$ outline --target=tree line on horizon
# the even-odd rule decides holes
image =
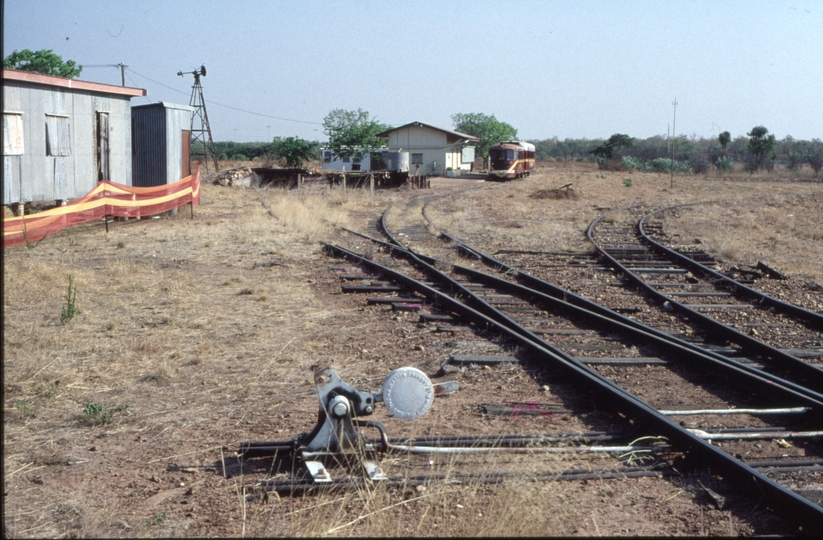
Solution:
[[[796,139],[788,135],[779,141],[763,126],[755,126],[749,133],[733,138],[727,130],[715,138],[678,136],[672,137],[655,136],[640,140],[618,132],[607,139],[579,139],[554,137],[541,140],[529,140],[535,147],[535,158],[540,161],[578,161],[597,162],[602,169],[628,169],[645,171],[706,173],[713,168],[722,171],[732,170],[735,163],[741,163],[745,171],[772,170],[777,162],[796,172],[808,163],[817,177],[823,167],[823,142],[816,137],[810,141]],[[255,160],[273,157],[292,167],[299,167],[306,161],[318,158],[321,146],[330,149],[336,157],[349,157],[354,151],[361,150],[368,153],[384,147],[385,141],[375,135],[392,127],[371,118],[367,111],[334,109],[324,119],[323,124],[328,140],[324,143],[293,137],[276,137],[270,142],[259,143],[215,142],[214,147],[218,159]],[[454,130],[478,137],[477,154],[487,160],[491,145],[517,138],[517,130],[509,124],[498,120],[495,116],[481,113],[458,113],[451,116]],[[32,51],[26,49],[12,53],[4,58],[2,67],[69,78],[78,77],[84,68],[73,61],[65,61],[51,50]],[[202,148],[193,148],[194,153],[204,153]]]
[[[744,170],[751,172],[761,169],[772,170],[776,164],[781,164],[790,170],[797,170],[807,163],[818,175],[823,165],[823,143],[820,139],[804,140],[796,139],[789,135],[778,141],[764,126],[756,126],[749,133],[732,138],[729,132],[723,132],[716,138],[709,138],[681,135],[670,138],[659,135],[641,139],[630,138],[631,144],[615,147],[611,155],[604,155],[601,149],[608,144],[609,140],[584,138],[578,139],[553,137],[548,139],[528,141],[535,144],[536,159],[543,161],[576,161],[599,162],[602,168],[617,167],[617,163],[631,170],[638,162],[648,163],[667,161],[679,163],[684,173],[686,168],[697,174],[708,172],[712,167],[721,170],[730,170],[733,163],[742,164]]]
[[[598,150],[607,147],[610,139],[566,138],[553,137],[541,140],[529,140],[535,147],[535,158],[539,161],[557,162],[561,161],[596,162],[604,169],[630,169],[670,173],[673,164],[675,172],[706,173],[713,169],[721,171],[732,170],[735,163],[741,164],[744,171],[771,170],[779,163],[790,170],[800,170],[806,163],[818,176],[823,166],[823,143],[820,139],[802,140],[788,136],[778,140],[768,135],[764,137],[741,135],[733,138],[725,132],[717,138],[690,137],[683,135],[671,138],[659,135],[642,139],[631,138],[631,145],[614,147],[609,156]],[[275,137],[272,142],[214,142],[215,150],[220,160],[264,160],[269,157],[283,160],[290,166],[300,167],[304,161],[320,159],[320,148],[329,148],[328,142],[309,141],[296,137]],[[515,137],[505,137],[499,140],[508,140]]]

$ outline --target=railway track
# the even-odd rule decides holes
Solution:
[[[678,337],[678,331],[654,328],[495,259],[439,231],[425,217],[425,205],[415,202],[394,218],[381,219],[388,241],[353,233],[348,247],[327,244],[328,253],[357,263],[359,271],[342,274],[344,291],[384,294],[367,300],[396,312],[420,313],[420,321],[450,347],[449,359],[434,377],[469,373],[476,367],[508,373],[513,383],[478,392],[489,402],[500,396],[505,403],[477,403],[486,416],[513,414],[563,415],[562,431],[536,435],[523,433],[390,438],[382,424],[353,419],[354,426],[378,431],[380,436],[364,439],[369,456],[403,455],[401,472],[381,472],[383,482],[407,483],[417,481],[497,482],[517,476],[538,479],[630,477],[634,475],[675,475],[710,471],[738,491],[766,503],[808,532],[823,526],[823,509],[812,500],[819,496],[823,396],[801,378],[782,378],[763,369],[770,357],[741,362]],[[355,487],[370,480],[348,476],[319,484],[316,476],[266,482],[267,488],[284,493]],[[288,457],[300,450],[296,441],[248,443],[240,449],[249,457],[277,453]],[[555,398],[554,403],[505,400],[537,389]],[[477,455],[507,456],[499,470],[488,470]],[[433,456],[449,456],[447,472],[432,471]],[[549,456],[572,455],[566,461],[545,460]],[[483,262],[493,273],[471,268]],[[338,454],[333,464],[347,466]],[[475,261],[458,258],[458,250]],[[576,466],[585,454],[585,467]]]
[[[823,358],[823,344],[820,340],[823,329],[823,316],[761,293],[710,268],[714,261],[707,253],[697,250],[680,253],[652,240],[646,230],[661,230],[661,225],[649,223],[649,219],[658,213],[644,214],[633,227],[607,223],[608,214],[591,223],[587,235],[603,258],[615,269],[623,274],[623,278],[653,302],[659,303],[665,310],[685,319],[704,334],[713,334],[729,345],[720,349],[724,354],[752,362],[759,362],[765,370],[819,392],[823,391],[823,372],[819,365]]]

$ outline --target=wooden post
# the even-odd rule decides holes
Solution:
[[[373,199],[374,195],[374,184],[375,186],[374,175],[372,174],[370,174],[370,194]]]
[[[297,188],[300,189],[302,185],[302,175],[299,173],[298,172],[297,179]]]
[[[107,213],[105,216],[105,223],[106,231],[108,234],[109,230],[109,217]]]
[[[343,190],[345,191],[347,187],[347,176],[345,172],[343,174]]]

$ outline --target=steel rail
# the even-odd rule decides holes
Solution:
[[[644,225],[648,219],[659,213],[678,208],[695,205],[700,203],[674,205],[656,210],[642,217],[638,223],[638,229],[640,236],[655,249],[675,259],[681,264],[688,267],[691,271],[708,275],[726,285],[734,291],[748,298],[756,300],[760,306],[767,306],[800,319],[812,325],[814,329],[823,331],[823,314],[817,313],[787,302],[782,301],[749,287],[678,252],[654,240],[645,233]]]
[[[444,445],[427,445],[418,441],[414,441],[410,444],[398,444],[390,441],[384,428],[381,423],[372,421],[355,420],[355,425],[376,428],[380,435],[380,441],[385,452],[399,452],[415,454],[468,454],[491,453],[523,453],[534,454],[543,452],[548,453],[570,453],[581,452],[604,453],[622,453],[661,452],[669,448],[663,445],[648,446],[631,444],[627,445],[595,446],[542,446],[528,445],[508,446]]]
[[[530,296],[552,307],[616,332],[627,334],[641,341],[655,344],[676,357],[709,366],[712,370],[719,370],[727,380],[739,386],[747,382],[747,387],[765,395],[779,394],[793,405],[811,407],[817,417],[823,416],[823,395],[755,368],[703,349],[696,345],[669,335],[610,311],[578,296],[582,304],[598,309],[590,310],[535,289],[529,288],[461,265],[451,265],[454,270],[473,279],[486,282],[520,295]],[[558,354],[592,372],[597,373],[566,353],[547,344],[542,338],[527,330],[451,278],[442,274],[434,266],[439,260],[420,254],[413,254],[401,245],[393,244],[353,231],[347,231],[387,247],[406,257],[415,257],[430,270],[452,285],[452,294],[457,289],[477,309],[512,329],[526,333],[532,339],[544,344]],[[459,243],[462,248],[485,259],[490,257]],[[537,282],[564,292],[564,290],[533,278]]]
[[[587,236],[600,254],[614,267],[623,273],[626,278],[642,289],[653,298],[663,303],[667,301],[672,310],[677,311],[714,332],[723,336],[731,341],[739,344],[751,351],[773,361],[780,361],[782,367],[791,369],[798,377],[805,379],[802,385],[818,393],[823,392],[823,370],[798,358],[726,325],[704,314],[697,311],[657,290],[611,255],[593,239],[595,226],[613,211],[599,217],[591,223],[587,231]]]
[[[654,336],[660,340],[667,341],[709,357],[743,371],[772,381],[801,394],[808,396],[819,402],[823,402],[823,394],[796,383],[704,348],[699,345],[662,332],[633,319],[620,314],[576,294],[506,264],[470,246],[442,231],[437,232],[456,244],[459,250],[476,258],[506,275],[510,275],[515,279],[528,285],[528,288],[561,301],[561,305],[568,304],[598,314]],[[455,269],[470,276],[475,270],[454,264]]]
[[[682,476],[678,471],[657,466],[639,467],[626,467],[595,469],[573,469],[561,472],[534,472],[506,471],[433,473],[413,476],[399,475],[389,477],[380,484],[395,487],[417,485],[432,482],[452,484],[499,484],[513,477],[526,481],[545,480],[599,480],[649,477]],[[348,479],[334,480],[330,483],[317,484],[313,483],[287,484],[268,479],[261,479],[257,481],[263,489],[285,495],[297,495],[323,491],[348,490],[354,488],[367,489],[367,481],[363,479],[356,480]]]
[[[695,470],[709,468],[737,487],[743,494],[756,499],[761,498],[803,529],[801,533],[810,534],[823,529],[823,508],[795,493],[682,427],[635,396],[571,358],[551,350],[524,329],[522,333],[439,291],[390,268],[386,267],[339,246],[325,244],[325,248],[329,253],[356,261],[364,267],[388,277],[416,292],[481,325],[496,329],[499,333],[522,345],[542,360],[565,372],[578,385],[608,400],[613,408],[639,420],[658,436],[666,437],[673,446],[684,453],[683,466]],[[416,259],[438,275],[442,273]]]
[[[452,279],[437,270],[430,265],[422,262],[418,256],[413,257],[419,261],[417,262],[424,264],[424,266],[428,267],[428,271],[435,275],[439,275],[443,279],[449,281]],[[385,213],[381,221],[381,225],[383,226],[384,231],[391,240],[400,246],[400,243],[390,233],[385,225],[385,218],[386,214]],[[523,329],[521,330],[525,331],[532,339],[534,339],[539,343],[543,343],[543,341],[527,330]],[[471,297],[476,296],[469,291],[462,287],[462,294]],[[504,315],[501,314],[499,317],[506,321],[510,321],[510,319]],[[486,304],[491,311],[500,313],[499,311]],[[561,351],[553,351],[562,356],[567,356]],[[582,367],[596,374],[596,372],[592,371],[586,366],[580,366]],[[568,356],[568,359],[573,362],[576,360]],[[465,269],[471,272],[475,272],[470,269]],[[773,376],[768,376],[768,378],[773,379]],[[485,302],[480,301],[481,304],[485,304]],[[425,214],[425,205],[424,207],[424,216]],[[669,338],[672,336],[667,336],[665,337]],[[456,284],[452,281],[453,285]],[[606,380],[610,383],[611,381]],[[433,261],[430,257],[429,259]],[[515,325],[518,327],[520,325]],[[426,256],[420,256],[425,257]],[[428,216],[427,219],[428,221]],[[509,282],[504,282],[507,283]]]

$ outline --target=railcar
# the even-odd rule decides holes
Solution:
[[[513,140],[500,143],[490,148],[490,157],[489,180],[505,180],[521,178],[529,175],[535,166],[535,146],[527,142]]]

